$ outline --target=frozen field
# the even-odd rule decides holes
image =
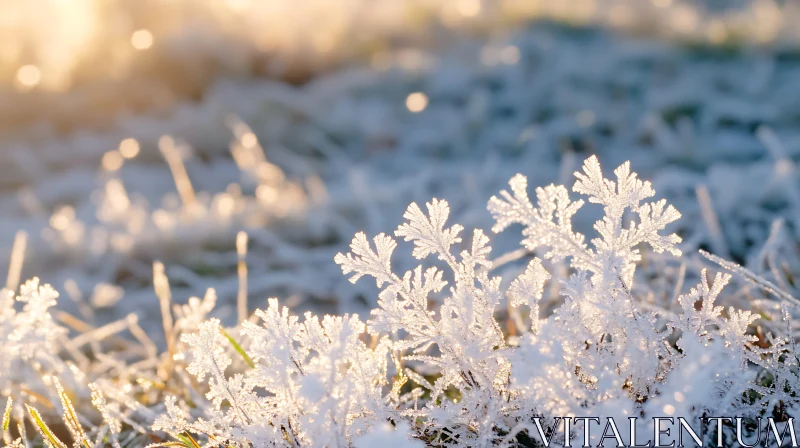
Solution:
[[[75,129],[63,134],[42,119],[8,132],[2,142],[2,246],[9,255],[18,229],[28,233],[21,278],[37,275],[61,289],[91,300],[101,321],[133,312],[155,319],[159,313],[152,287],[152,261],[163,261],[178,299],[200,294],[209,286],[216,287],[222,303],[232,304],[237,292],[235,234],[244,228],[249,234],[250,295],[257,302],[269,296],[290,297],[302,308],[360,311],[375,294],[348,286],[331,260],[359,229],[371,234],[390,230],[409,202],[439,197],[451,202],[457,223],[489,229],[485,201],[519,171],[542,185],[567,181],[584,157],[595,153],[609,167],[630,159],[635,169],[684,214],[680,227],[686,253],[701,247],[742,262],[756,263],[775,221],[780,227],[772,241],[792,261],[800,216],[800,181],[795,163],[800,152],[799,53],[792,48],[736,49],[668,44],[649,39],[618,36],[609,31],[538,24],[527,26],[506,38],[455,43],[436,54],[409,50],[377,59],[371,67],[358,64],[323,74],[300,86],[264,79],[219,78],[207,86],[201,98],[177,100],[164,111],[118,114],[102,129]],[[159,151],[161,135],[173,135],[175,144]],[[176,179],[168,161],[182,167]]]
[[[71,332],[67,349],[79,367],[67,395],[75,395],[81,414],[92,399],[85,383],[96,382],[125,426],[120,438],[132,446],[166,440],[147,435],[167,396],[176,393],[193,417],[213,415],[212,405],[192,403],[206,389],[185,374],[202,354],[177,334],[195,336],[199,320],[214,316],[256,351],[265,335],[232,328],[245,293],[250,313],[275,296],[295,313],[351,313],[367,318],[380,301],[372,280],[351,284],[341,270],[360,272],[335,254],[349,252],[353,234],[393,234],[412,201],[422,205],[435,197],[449,202],[449,222],[491,233],[493,274],[504,276],[503,291],[533,257],[546,258],[547,250],[519,247],[520,228],[492,234],[499,212],[486,209],[517,172],[534,188],[555,183],[571,187],[575,173],[596,154],[605,174],[628,160],[640,179],[651,181],[657,199],[665,199],[683,215],[666,229],[683,238],[676,246],[642,245],[642,261],[631,252],[604,262],[626,271],[586,288],[617,306],[633,296],[661,331],[696,308],[677,299],[701,279],[700,268],[722,268],[698,254],[703,250],[751,269],[735,278],[716,303],[735,306],[764,318],[754,325],[743,317],[741,366],[759,365],[774,372],[785,362],[763,365],[751,353],[796,353],[797,308],[786,308],[800,292],[800,36],[792,24],[800,10],[793,2],[745,1],[724,8],[716,2],[577,0],[571,8],[557,2],[377,0],[367,7],[353,0],[340,10],[326,9],[325,2],[156,2],[95,11],[95,0],[78,1],[60,28],[48,29],[45,13],[40,22],[15,21],[14,32],[27,34],[25,51],[0,45],[0,269],[12,290],[36,275],[62,296],[51,315]],[[554,280],[544,287],[543,274],[530,267],[529,284],[538,286],[542,318],[574,298],[574,284],[565,281],[584,255],[571,254],[573,263],[544,261]],[[535,327],[505,302],[486,314],[501,321],[500,342],[519,349],[515,361],[547,351],[515,334]],[[465,400],[508,400],[514,394],[502,390],[497,397],[456,368],[450,387],[463,388]],[[625,376],[623,387],[611,381],[610,394],[647,393],[663,376]],[[604,208],[591,204],[574,217],[574,228],[590,240]],[[173,306],[215,289],[218,305],[207,316],[199,301],[175,308],[174,334],[161,319]],[[412,361],[411,383],[423,385],[449,368]],[[13,399],[54,399],[51,376]],[[396,273],[416,267],[409,244],[402,244],[391,259]],[[632,406],[647,416],[673,405],[654,394]],[[435,447],[433,413],[413,434]],[[11,390],[21,381],[9,362],[0,366],[0,380]],[[473,446],[510,446],[495,421],[491,436]],[[302,447],[313,432],[296,436],[284,428],[278,439]],[[764,289],[740,281],[753,273],[773,283]],[[30,6],[57,15],[58,1],[40,0]],[[105,413],[90,438],[114,430]],[[0,0],[0,10],[30,13],[12,0]],[[416,416],[406,400],[385,412]],[[641,212],[634,194],[621,222]],[[302,33],[277,18],[288,14],[303,23]],[[671,352],[652,358],[661,367],[679,359]],[[733,307],[717,329],[728,339]],[[254,361],[244,354],[230,369],[239,372]],[[612,348],[594,364],[614,365]],[[137,29],[150,14],[161,17],[152,27]],[[784,341],[764,337],[764,331],[786,332]],[[436,432],[460,425],[452,415]],[[239,410],[230,391],[224,410]],[[661,249],[683,251],[682,259],[661,254]],[[468,424],[460,438],[480,433]],[[593,276],[608,275],[591,263]]]

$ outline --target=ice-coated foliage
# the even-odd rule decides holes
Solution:
[[[520,223],[525,226],[523,244],[531,250],[546,247],[545,258],[570,258],[576,273],[565,279],[564,304],[557,309],[547,337],[560,339],[569,368],[574,369],[585,384],[595,384],[613,378],[620,383],[612,387],[621,392],[622,386],[633,395],[647,396],[656,379],[661,376],[667,354],[654,317],[639,311],[630,290],[636,262],[640,259],[638,247],[641,243],[649,243],[656,252],[668,251],[677,255],[681,252],[674,246],[681,240],[675,234],[664,236],[658,233],[668,224],[679,218],[680,214],[663,200],[656,202],[641,202],[655,194],[649,182],[638,180],[626,162],[615,171],[617,182],[604,179],[597,159],[593,157],[585,161],[583,174],[579,172],[573,190],[589,196],[589,202],[603,205],[605,216],[593,226],[601,237],[592,240],[593,250],[583,243],[585,237],[572,231],[571,218],[582,205],[584,201],[571,202],[564,187],[549,186],[537,189],[538,204],[535,208],[527,198],[525,177],[517,176],[510,183],[513,193],[501,192],[502,199],[493,196],[488,206],[497,221],[494,231],[501,231],[511,224]],[[628,209],[640,218],[625,225],[623,218]]]
[[[69,366],[59,355],[64,348],[63,341],[68,331],[52,318],[50,310],[56,303],[58,293],[48,284],[40,284],[39,278],[34,278],[21,285],[18,295],[7,289],[2,289],[2,302],[0,312],[0,389],[3,397],[19,398],[24,391],[55,397],[54,390],[49,390],[48,384],[52,386],[51,376],[71,376]]]
[[[307,312],[301,320],[275,299],[235,328],[225,328],[219,319],[209,317],[217,300],[213,290],[171,310],[164,306],[168,352],[137,365],[138,374],[129,379],[133,367],[111,360],[119,387],[105,377],[88,384],[99,424],[85,433],[82,420],[59,381],[52,381],[67,430],[77,445],[98,446],[105,440],[117,447],[150,436],[151,446],[218,447],[528,447],[545,435],[555,447],[565,443],[546,429],[558,425],[559,417],[597,416],[603,418],[675,416],[697,421],[703,415],[740,415],[750,424],[758,417],[795,418],[800,408],[800,370],[789,308],[797,301],[780,287],[741,267],[704,252],[704,256],[776,297],[782,323],[774,333],[763,333],[758,314],[719,303],[732,274],[700,272],[698,284],[676,298],[675,310],[650,306],[639,296],[634,283],[645,245],[655,252],[680,256],[679,237],[665,229],[681,215],[663,200],[649,201],[656,194],[650,183],[637,178],[627,162],[614,171],[615,180],[606,179],[595,156],[586,160],[572,189],[602,207],[605,215],[594,225],[598,235],[588,243],[570,224],[585,202],[571,200],[567,188],[553,185],[536,189],[536,205],[528,198],[526,177],[517,174],[510,182],[511,190],[490,199],[488,208],[496,220],[496,233],[521,223],[528,260],[514,279],[494,275],[505,261],[491,258],[490,238],[480,229],[465,239],[461,225],[448,223],[450,205],[435,198],[422,207],[412,202],[393,235],[411,243],[413,257],[426,262],[400,275],[392,270],[392,257],[398,246],[394,237],[381,233],[370,240],[363,232],[353,237],[350,254],[336,254],[335,261],[354,284],[363,276],[374,277],[380,290],[377,305],[365,322],[355,315],[317,317]],[[58,345],[65,332],[46,314],[56,297],[54,290],[33,280],[23,285],[19,298],[8,293],[3,315],[8,362],[30,363],[37,371],[59,367]],[[64,446],[34,407],[27,408],[42,437],[52,446]],[[561,299],[556,306],[542,307],[546,286],[559,282]],[[171,295],[162,265],[153,270],[159,298]],[[731,428],[709,429],[703,436],[731,440]],[[585,427],[576,422],[569,432],[580,439]],[[3,431],[7,446],[20,446],[21,442]],[[595,433],[590,443],[598,444],[601,436]],[[568,260],[569,270],[556,268]],[[21,312],[13,306],[24,301]],[[618,435],[627,444],[628,434]]]
[[[60,340],[66,335],[66,330],[55,322],[48,311],[55,305],[58,294],[49,284],[41,285],[37,277],[21,285],[19,295],[6,289],[2,290],[2,354],[2,358],[3,389],[9,389],[14,379],[4,375],[9,374],[18,375],[18,382],[31,373],[29,369],[42,369],[60,372],[64,365],[57,356],[60,346]]]
[[[192,421],[184,403],[179,403],[175,397],[167,397],[167,413],[156,420],[154,429],[167,432],[179,439],[186,433],[204,436],[214,443],[237,446],[347,446],[353,437],[366,434],[376,422],[385,421],[389,413],[381,393],[384,384],[389,340],[374,338],[369,347],[360,337],[364,332],[364,325],[356,316],[326,317],[321,320],[308,313],[302,323],[272,298],[267,309],[255,312],[263,324],[245,322],[240,331],[249,341],[246,359],[253,367],[242,373],[226,374],[232,362],[225,333],[217,319],[211,319],[200,324],[197,332],[184,334],[181,339],[189,347],[190,359],[187,371],[208,385],[205,415]]]
[[[644,308],[633,291],[634,275],[643,245],[678,256],[681,238],[664,230],[681,215],[663,200],[648,201],[656,194],[650,183],[637,178],[627,162],[615,170],[616,181],[604,178],[596,157],[590,157],[577,175],[573,191],[588,196],[590,203],[602,205],[605,216],[594,225],[599,236],[589,242],[572,228],[571,219],[585,203],[571,200],[565,186],[537,188],[535,206],[527,195],[527,179],[520,174],[511,179],[511,189],[488,201],[498,233],[513,224],[523,224],[524,247],[547,260],[570,260],[570,275],[555,279],[542,260],[533,256],[517,278],[505,282],[494,274],[488,237],[479,229],[465,242],[460,225],[446,223],[451,209],[446,201],[434,199],[423,208],[412,202],[394,235],[412,243],[414,258],[432,261],[399,275],[393,272],[391,258],[398,245],[392,236],[356,234],[349,254],[337,254],[335,260],[354,283],[364,276],[374,277],[380,290],[378,304],[365,324],[353,316],[318,318],[307,312],[302,323],[272,299],[267,310],[255,313],[264,323],[244,322],[239,330],[251,368],[228,373],[233,358],[219,321],[212,318],[181,338],[191,353],[187,371],[208,384],[206,406],[193,405],[204,414],[192,420],[188,402],[168,397],[166,412],[153,427],[179,438],[189,434],[207,438],[209,445],[266,446],[490,446],[527,446],[543,433],[541,422],[557,423],[557,417],[590,415],[616,418],[662,416],[742,415],[747,418],[793,415],[797,407],[798,365],[788,311],[784,311],[787,339],[753,334],[752,325],[760,316],[716,303],[731,275],[718,273],[711,282],[703,269],[699,284],[677,298],[680,313]],[[544,317],[539,305],[547,282],[560,281],[563,302]],[[528,325],[514,330],[501,317],[504,303],[530,310]],[[714,259],[737,273],[735,266]],[[572,432],[583,433],[580,424]]]
[[[105,402],[101,388],[94,384],[86,385],[86,373],[80,369],[79,364],[68,359],[80,356],[74,340],[67,342],[68,330],[54,319],[51,313],[59,294],[50,284],[41,284],[39,279],[34,277],[20,286],[18,295],[6,288],[1,291],[2,297],[0,312],[0,396],[6,404],[2,425],[2,440],[8,447],[30,447],[29,438],[24,423],[27,414],[45,442],[46,446],[58,448],[65,447],[51,432],[44,420],[53,416],[53,411],[60,413],[76,446],[95,447],[103,443],[110,444],[116,448],[120,446],[117,436],[121,429],[117,403],[109,405]],[[74,398],[83,396],[100,411],[99,423],[88,436],[64,387],[68,387]],[[40,405],[44,403],[49,409],[44,415],[29,404]],[[12,437],[11,428],[16,430]]]
[[[47,107],[36,90],[18,95],[8,104],[13,115],[25,115],[29,125],[9,121],[3,141],[3,199],[8,202],[2,221],[7,246],[18,229],[28,234],[24,270],[49,281],[69,300],[77,288],[64,289],[64,280],[72,280],[85,297],[104,309],[86,322],[99,326],[132,313],[152,317],[149,271],[133,260],[165,262],[183,297],[202,295],[213,279],[223,308],[236,293],[236,260],[226,256],[237,230],[249,231],[253,259],[266,261],[250,264],[251,283],[264,297],[290,294],[312,302],[335,298],[343,313],[374,306],[377,297],[368,281],[348,288],[330,258],[343,249],[358,229],[372,236],[395,224],[385,220],[415,201],[423,207],[433,194],[450,202],[452,221],[487,231],[491,226],[484,202],[517,171],[530,177],[533,185],[564,184],[588,149],[613,166],[628,159],[684,217],[676,227],[688,254],[703,246],[774,280],[768,266],[750,261],[758,254],[774,220],[782,217],[785,236],[796,242],[799,218],[796,126],[780,117],[797,116],[791,76],[772,76],[795,70],[791,58],[760,57],[760,53],[732,52],[731,59],[699,58],[686,48],[598,31],[575,33],[570,28],[531,26],[511,34],[478,39],[455,51],[447,46],[379,56],[364,71],[334,70],[299,86],[259,78],[250,83],[226,78],[201,87],[199,101],[178,101],[186,91],[135,97],[158,103],[158,118],[146,107],[123,117],[110,113],[72,114],[73,91],[57,95],[68,105]],[[164,135],[172,135],[195,195],[191,205],[183,202],[160,145]],[[216,65],[221,59],[199,56],[217,48],[227,61],[231,48],[220,43],[191,47],[203,61]],[[79,96],[104,105],[85,109],[105,112],[107,95],[88,84]],[[413,92],[425,93],[429,103],[423,112],[411,114],[404,101]],[[153,51],[177,49],[161,40],[161,30],[153,29],[156,45],[139,57],[160,59]],[[126,299],[99,300],[104,284],[117,286]],[[397,251],[395,264],[405,266],[413,262],[410,252]],[[796,245],[780,244],[777,268]],[[158,319],[141,319],[145,331],[159,331]],[[279,218],[286,209],[302,213],[302,221]],[[16,104],[23,99],[38,104],[41,115]],[[576,229],[588,235],[585,213],[576,218]],[[611,85],[642,99],[631,102],[628,95],[609,94]],[[492,238],[496,252],[514,237]],[[797,278],[799,262],[787,259],[790,274]],[[671,2],[681,18],[688,2]],[[111,25],[116,37],[126,41],[131,36]],[[43,133],[39,127],[78,131]],[[0,271],[9,266],[7,257],[0,257]],[[40,65],[43,78],[53,72]],[[181,45],[181,61],[190,56]],[[15,80],[13,66],[5,81]],[[114,101],[130,104],[123,94]],[[659,6],[659,19],[668,16]]]

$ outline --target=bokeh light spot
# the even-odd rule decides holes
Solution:
[[[256,146],[258,142],[256,137],[254,133],[250,132],[246,132],[241,138],[241,143],[243,147],[248,148],[252,148]]]
[[[33,88],[41,82],[41,71],[37,66],[33,65],[25,65],[20,68],[17,72],[17,80],[21,87],[28,89]]]
[[[513,65],[518,63],[520,59],[520,51],[518,47],[514,45],[510,45],[503,48],[500,53],[500,58],[503,63],[509,65]]]
[[[134,32],[131,37],[131,45],[138,50],[145,50],[149,48],[153,45],[154,39],[153,35],[150,31],[145,29],[141,29]]]
[[[406,99],[406,106],[408,110],[415,113],[423,111],[427,107],[428,103],[428,97],[424,93],[420,92],[414,92],[409,95]]]
[[[102,159],[102,166],[104,170],[111,171],[115,171],[119,170],[122,166],[124,161],[122,154],[118,151],[110,151],[105,153]]]
[[[140,151],[140,145],[135,139],[131,138],[127,138],[122,140],[119,146],[119,152],[124,158],[129,159],[136,157]]]

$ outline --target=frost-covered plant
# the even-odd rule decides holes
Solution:
[[[391,237],[381,234],[372,239],[377,249],[373,250],[362,232],[353,239],[351,255],[337,254],[336,259],[345,274],[355,272],[350,281],[357,281],[363,274],[375,277],[379,287],[385,285],[368,325],[372,332],[404,333],[404,337],[394,342],[394,350],[409,352],[403,358],[406,363],[425,365],[423,370],[436,375],[437,379],[430,381],[418,372],[419,368],[406,368],[402,373],[424,389],[428,397],[422,409],[415,404],[402,413],[407,416],[422,419],[421,435],[432,442],[483,445],[491,444],[495,438],[494,428],[510,428],[509,380],[510,365],[506,356],[507,347],[501,327],[494,317],[495,309],[503,298],[501,278],[488,275],[490,268],[488,238],[481,230],[474,231],[470,248],[455,256],[451,246],[461,242],[459,224],[445,228],[450,208],[445,201],[434,200],[427,204],[428,217],[416,204],[411,204],[405,214],[407,222],[397,227],[396,235],[414,243],[414,257],[422,259],[434,254],[453,271],[453,284],[441,300],[438,313],[430,310],[431,296],[445,289],[444,272],[436,267],[418,267],[400,277],[391,272],[390,257],[397,244]],[[528,273],[515,283],[516,300],[522,300],[525,294],[540,295],[545,274],[539,265],[532,264]],[[456,390],[457,399],[451,401],[447,396],[450,389]],[[421,393],[404,396],[400,401],[416,399]]]
[[[537,189],[537,207],[531,204],[526,191],[527,181],[522,175],[515,176],[510,183],[514,195],[502,191],[502,198],[492,197],[488,208],[497,221],[493,231],[501,231],[513,223],[525,225],[523,245],[532,250],[546,246],[545,258],[559,259],[570,258],[571,264],[577,271],[565,282],[565,302],[555,313],[563,330],[547,336],[563,337],[565,355],[585,382],[594,383],[608,371],[618,374],[633,395],[646,395],[654,382],[661,376],[666,349],[657,330],[655,319],[637,309],[631,289],[636,262],[640,260],[638,245],[646,242],[657,252],[668,251],[678,256],[680,252],[674,245],[680,241],[679,236],[659,234],[668,224],[678,219],[681,215],[664,201],[642,202],[656,194],[649,183],[639,180],[626,163],[615,170],[617,182],[604,179],[597,159],[593,157],[585,161],[583,173],[578,172],[573,191],[589,196],[589,202],[603,205],[605,216],[593,226],[600,236],[592,241],[593,249],[584,244],[584,236],[572,230],[571,219],[584,201],[571,202],[565,187],[552,185]],[[626,225],[623,219],[627,211],[637,215],[638,221],[632,220]]]
[[[362,446],[366,443],[420,443],[436,446],[528,446],[530,438],[545,434],[540,423],[556,424],[558,417],[588,415],[608,417],[739,415],[749,417],[793,415],[798,406],[798,361],[790,326],[787,338],[757,337],[751,330],[756,314],[716,304],[731,275],[719,274],[709,283],[705,269],[697,286],[678,298],[681,313],[645,309],[633,290],[634,275],[643,243],[656,251],[680,255],[679,236],[662,232],[681,215],[664,201],[648,202],[655,193],[650,183],[638,179],[627,162],[615,170],[616,181],[605,179],[595,156],[587,159],[572,189],[604,207],[605,216],[594,225],[599,236],[589,242],[572,228],[571,219],[584,203],[570,200],[566,187],[553,185],[536,189],[537,203],[529,201],[526,177],[517,174],[511,181],[511,190],[491,199],[488,207],[498,223],[493,230],[499,232],[514,224],[523,224],[524,247],[548,260],[570,260],[571,275],[552,280],[541,259],[533,257],[519,276],[508,283],[493,275],[488,236],[478,229],[462,251],[461,225],[448,225],[449,204],[435,199],[426,204],[426,212],[412,202],[394,235],[413,243],[416,259],[435,258],[431,266],[419,266],[401,275],[393,273],[391,259],[398,243],[383,233],[370,240],[361,232],[354,237],[349,254],[337,254],[335,260],[354,283],[367,274],[375,279],[380,290],[378,304],[365,324],[353,316],[319,318],[307,313],[302,324],[271,298],[267,311],[258,311],[263,327],[247,321],[241,325],[242,347],[213,319],[200,323],[198,333],[186,332],[180,339],[190,348],[188,371],[207,386],[207,404],[169,397],[166,415],[160,416],[153,427],[189,444],[199,435],[211,446]],[[511,338],[498,316],[505,301],[513,308],[526,307],[531,314],[523,335]],[[561,281],[563,301],[550,315],[542,317],[539,304],[547,281]],[[232,348],[251,368],[232,371]],[[391,357],[396,369],[390,388],[388,361]],[[736,273],[743,270],[713,259]]]
[[[49,311],[56,303],[58,293],[48,284],[41,285],[38,278],[33,278],[22,285],[18,295],[7,289],[3,289],[0,309],[0,386],[3,397],[18,398],[23,391],[53,396],[47,385],[42,383],[43,377],[64,375],[69,373],[69,366],[59,355],[64,348],[63,341],[67,333],[66,329],[54,321]]]
[[[69,361],[65,352],[70,352],[75,357],[80,357],[78,349],[67,342],[68,330],[54,320],[50,313],[59,295],[53,287],[48,284],[41,285],[39,279],[35,277],[22,285],[18,294],[3,288],[0,313],[0,392],[6,405],[2,423],[2,438],[6,445],[16,447],[29,446],[24,421],[27,415],[48,447],[67,447],[50,429],[45,420],[53,417],[57,412],[61,414],[66,427],[76,446],[97,447],[105,440],[116,448],[120,446],[117,436],[120,431],[119,418],[111,412],[115,405],[106,405],[101,389],[91,383],[91,402],[102,414],[102,424],[93,428],[87,436],[83,424],[62,383],[69,388],[73,396],[88,395],[88,390],[85,386],[86,376],[76,363]],[[48,410],[43,414],[30,404],[47,406]],[[12,427],[16,432],[14,437],[11,432]]]
[[[513,195],[506,192],[490,200],[489,208],[497,220],[497,232],[516,222],[524,225],[525,245],[532,250],[546,247],[545,258],[569,258],[575,271],[564,283],[564,302],[537,332],[526,336],[512,359],[514,383],[528,400],[528,409],[553,415],[650,416],[678,415],[687,418],[705,415],[743,415],[751,418],[772,413],[776,399],[747,399],[747,390],[765,398],[779,390],[782,406],[790,406],[798,400],[791,391],[798,386],[795,349],[782,340],[771,338],[765,349],[754,344],[759,340],[747,331],[758,316],[732,307],[725,310],[715,302],[731,275],[718,273],[710,285],[703,269],[699,285],[678,298],[683,312],[675,316],[640,310],[631,291],[635,264],[640,258],[637,245],[647,242],[655,252],[668,251],[678,256],[677,235],[663,236],[658,232],[681,215],[664,201],[641,202],[655,194],[649,183],[638,180],[626,163],[615,170],[617,182],[603,178],[596,157],[586,161],[573,190],[588,195],[590,202],[604,205],[605,217],[594,225],[600,236],[592,241],[593,249],[585,247],[583,236],[572,232],[570,218],[583,203],[570,203],[565,188],[552,186],[537,189],[538,207],[534,207],[527,198],[525,177],[518,176],[511,180]],[[748,362],[763,366],[765,371],[783,372],[781,384],[765,387],[753,378]],[[626,208],[639,218],[624,222]],[[529,369],[530,362],[538,362],[541,369]],[[678,339],[673,345],[668,338],[674,334]],[[667,319],[667,330],[660,322]]]
[[[26,375],[30,375],[32,368],[37,374],[44,370],[49,370],[55,373],[61,373],[65,367],[58,355],[66,330],[54,322],[49,309],[55,305],[59,294],[49,285],[39,285],[39,278],[32,278],[20,287],[19,296],[4,288],[0,313],[2,321],[2,351],[0,372],[4,373],[2,388],[6,390],[14,387],[11,383],[15,380],[27,380]]]
[[[564,303],[543,321],[538,317],[543,285],[551,277],[535,257],[521,276],[502,291],[500,278],[490,276],[488,238],[480,231],[474,231],[471,249],[454,256],[450,248],[460,241],[460,226],[445,227],[449,206],[443,201],[431,201],[427,217],[412,203],[395,235],[414,242],[417,259],[435,254],[453,271],[453,285],[442,298],[438,313],[430,310],[429,300],[447,285],[440,270],[420,267],[400,277],[390,271],[390,257],[396,243],[387,235],[377,235],[373,251],[363,233],[353,239],[352,254],[336,256],[345,273],[354,272],[353,282],[363,275],[373,275],[384,290],[368,324],[372,331],[399,334],[394,349],[407,352],[405,375],[425,390],[425,406],[410,405],[402,414],[416,418],[419,436],[434,445],[477,446],[512,443],[517,433],[531,430],[532,416],[671,414],[677,409],[669,403],[655,409],[664,388],[682,383],[668,380],[712,359],[722,359],[693,381],[708,398],[685,409],[695,415],[741,405],[740,394],[758,385],[748,382],[747,360],[762,363],[751,349],[755,338],[746,332],[756,317],[748,312],[729,309],[725,318],[714,302],[729,276],[718,276],[710,287],[705,280],[679,300],[685,312],[664,325],[665,317],[639,308],[631,289],[642,242],[656,251],[680,255],[678,235],[660,233],[681,215],[664,201],[647,202],[655,193],[650,183],[639,180],[626,163],[615,170],[616,181],[605,179],[595,156],[587,160],[572,189],[604,207],[605,216],[593,226],[600,236],[587,245],[584,236],[572,230],[571,218],[582,206],[584,201],[571,201],[566,187],[553,185],[536,189],[537,205],[532,204],[526,192],[527,179],[519,174],[510,181],[511,190],[489,200],[489,209],[497,221],[494,231],[502,231],[513,223],[523,224],[524,246],[553,260],[569,259],[574,274],[561,280]],[[531,311],[531,328],[516,349],[507,345],[494,314],[504,295],[513,306],[527,305]],[[670,343],[673,328],[679,336],[677,344]],[[417,371],[438,377],[432,382]],[[688,395],[690,387],[671,396]]]
[[[357,316],[327,317],[321,320],[308,313],[302,323],[272,298],[267,309],[255,312],[263,322],[263,327],[246,321],[240,330],[249,340],[247,351],[239,352],[253,368],[243,372],[225,375],[232,361],[225,349],[228,343],[219,321],[214,318],[200,324],[198,332],[184,334],[181,340],[190,347],[191,357],[188,370],[200,382],[208,382],[206,415],[192,421],[188,412],[171,396],[167,401],[167,414],[156,420],[154,429],[165,431],[179,439],[189,434],[205,436],[215,444],[242,446],[347,446],[353,437],[366,433],[374,422],[387,420],[389,414],[382,395],[389,345],[387,339],[373,339],[369,345],[362,340],[364,325]]]

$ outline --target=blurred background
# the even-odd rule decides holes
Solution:
[[[238,287],[236,233],[247,230],[250,308],[261,307],[274,295],[294,308],[330,312],[364,312],[377,302],[373,283],[349,284],[333,261],[335,253],[345,251],[355,231],[392,233],[409,202],[445,198],[452,204],[451,222],[489,230],[492,222],[485,205],[518,171],[528,176],[531,187],[553,183],[573,184],[571,174],[589,154],[597,154],[608,172],[626,160],[685,216],[677,226],[690,258],[699,247],[744,264],[797,294],[793,278],[800,274],[800,174],[800,2],[769,0],[699,1],[663,0],[0,0],[0,272],[8,272],[7,287],[35,275],[62,292],[60,307],[98,324],[135,313],[158,329],[161,316],[152,286],[153,260],[163,261],[177,303],[215,286],[220,299],[219,317],[233,319]],[[495,237],[494,256],[518,249],[518,233]],[[396,257],[399,269],[414,267],[409,248],[400,248]],[[596,210],[578,216],[576,226],[590,234]]]

